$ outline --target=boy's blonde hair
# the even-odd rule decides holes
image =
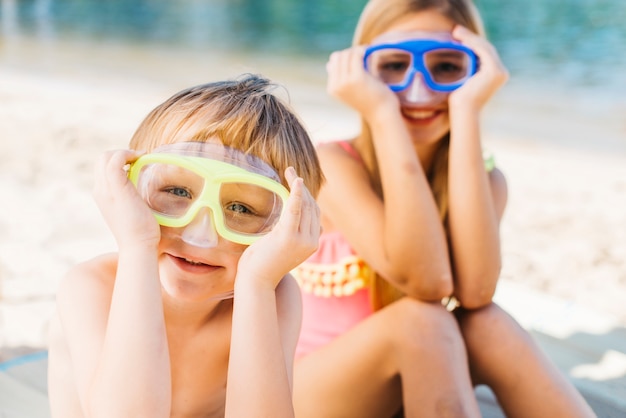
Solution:
[[[276,170],[283,184],[287,186],[284,174],[286,167],[293,166],[296,172],[303,180],[312,195],[316,196],[324,179],[311,139],[296,115],[276,96],[270,92],[277,86],[267,79],[257,75],[248,74],[235,79],[204,84],[186,89],[176,94],[151,111],[137,129],[130,142],[130,148],[149,152],[162,145],[188,141],[203,142],[219,140],[225,145],[260,158]]]
[[[412,13],[430,10],[434,10],[456,23],[464,26],[476,33],[484,36],[485,31],[478,11],[471,0],[369,0],[362,12],[353,37],[353,45],[367,45],[397,22]],[[447,223],[448,200],[447,193],[449,131],[441,140],[435,155],[433,165],[426,174],[439,209],[439,213],[445,227]],[[384,199],[379,170],[373,145],[369,126],[363,118],[361,132],[354,141],[354,145],[361,156],[367,169],[372,186],[380,197]],[[372,282],[372,304],[375,310],[385,306],[401,297],[402,293],[393,287],[385,280],[378,276]]]

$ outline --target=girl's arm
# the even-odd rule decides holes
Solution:
[[[298,286],[288,273],[312,254],[318,245],[320,231],[319,210],[315,201],[305,188],[301,178],[297,178],[292,167],[285,172],[291,191],[285,214],[271,232],[246,249],[240,259],[235,283],[232,331],[227,384],[226,417],[268,416],[275,417],[293,417],[292,389],[294,353],[299,333],[301,317],[301,304]]]
[[[97,166],[94,196],[104,217],[118,242],[119,254],[117,265],[103,270],[93,265],[81,266],[71,272],[62,287],[59,298],[60,312],[67,338],[82,408],[86,417],[103,417],[170,416],[171,390],[169,356],[165,328],[157,263],[157,247],[160,237],[158,224],[127,178],[123,167],[138,156],[130,151],[117,151],[106,154]]]
[[[379,167],[384,195],[384,202],[374,193],[364,168],[336,148],[320,147],[319,155],[325,175],[329,180],[321,190],[319,201],[334,227],[342,231],[357,253],[370,264],[372,268],[407,294],[423,300],[438,300],[452,292],[452,279],[445,233],[439,218],[438,211],[423,169],[400,111],[399,101],[390,89],[365,71],[362,64],[363,48],[353,48],[332,54],[327,66],[329,75],[329,92],[359,112],[370,126]]]
[[[494,48],[484,39],[461,27],[457,27],[452,34],[476,52],[480,59],[480,70],[463,86],[451,94],[449,101],[451,132],[449,158],[449,223],[451,252],[455,281],[455,294],[464,307],[475,308],[488,304],[492,298],[501,269],[501,256],[499,234],[499,223],[505,208],[507,195],[506,182],[501,172],[495,168],[490,174],[486,172],[480,137],[480,110],[493,94],[507,79],[507,73],[500,61]]]

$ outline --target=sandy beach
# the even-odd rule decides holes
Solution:
[[[243,65],[233,62],[212,70],[209,57],[186,73],[172,64],[160,66],[161,76],[145,76],[121,50],[105,50],[81,67],[73,67],[63,55],[40,61],[42,51],[25,49],[18,63],[7,59],[0,67],[0,180],[5,198],[0,211],[0,347],[45,347],[47,322],[52,314],[58,282],[71,265],[116,247],[91,198],[92,166],[102,151],[125,147],[136,126],[151,108],[183,87],[247,72],[262,72],[285,86],[291,101],[317,142],[345,137],[357,129],[356,115],[325,95],[321,71],[280,72],[261,60]],[[510,282],[607,315],[626,327],[626,117],[626,102],[605,103],[591,108],[585,106],[584,97],[543,98],[513,81],[498,94],[484,113],[484,142],[509,180],[509,203],[502,226],[503,260],[502,282]],[[146,68],[159,61],[158,54],[135,57]],[[69,53],[75,58],[81,54],[80,46]],[[116,66],[109,59],[116,53]]]

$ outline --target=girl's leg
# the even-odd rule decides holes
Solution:
[[[322,348],[296,361],[294,376],[294,400],[297,418],[316,417],[391,417],[403,406],[406,417],[479,417],[480,414],[471,384],[463,342],[456,321],[441,305],[404,298],[377,312],[348,332]]]
[[[596,416],[575,388],[547,357],[535,343],[530,335],[509,315],[494,303],[478,310],[467,310],[459,309],[457,315],[468,353],[471,374],[475,384],[486,384],[493,390],[507,417],[550,417],[592,417]]]

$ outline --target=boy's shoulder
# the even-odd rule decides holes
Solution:
[[[77,264],[70,269],[61,281],[58,291],[58,297],[62,300],[67,297],[73,299],[93,295],[94,291],[103,296],[112,293],[117,268],[118,258],[117,253],[108,253]]]

